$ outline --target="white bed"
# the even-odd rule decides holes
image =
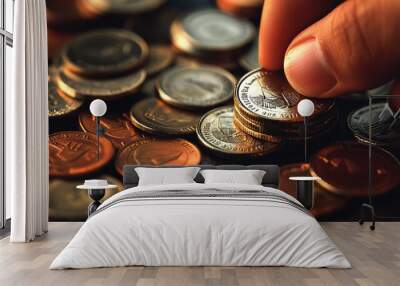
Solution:
[[[130,188],[112,197],[102,204],[96,214],[89,218],[69,244],[51,264],[50,269],[108,267],[135,265],[156,266],[277,266],[351,268],[350,263],[327,235],[316,220],[301,208],[294,198],[276,189],[262,186],[230,184],[204,184],[193,183],[158,186],[143,186]],[[172,196],[156,196],[165,192],[176,194]],[[217,196],[226,192],[227,196]],[[201,196],[190,196],[195,193]]]

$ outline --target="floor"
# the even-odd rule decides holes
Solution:
[[[216,285],[239,286],[286,285],[350,285],[380,285],[385,286],[400,285],[400,222],[392,222],[378,223],[375,232],[369,230],[368,225],[360,226],[354,222],[327,222],[321,224],[326,231],[351,262],[353,266],[351,270],[328,269],[311,269],[276,267],[135,267],[80,270],[48,270],[49,264],[73,236],[80,227],[82,223],[50,223],[48,234],[28,244],[10,244],[7,238],[0,240],[0,285],[5,286],[29,285],[30,286],[61,285],[76,286],[101,285],[172,286],[189,285],[197,286]]]

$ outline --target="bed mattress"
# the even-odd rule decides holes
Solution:
[[[99,208],[84,224],[72,240],[51,264],[50,269],[109,267],[140,265],[149,266],[277,266],[351,268],[350,264],[343,254],[330,239],[318,223],[297,200],[277,189],[262,186],[229,184],[193,184],[135,187],[116,194],[103,203]]]

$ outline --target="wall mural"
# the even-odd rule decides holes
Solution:
[[[315,112],[308,122],[309,158],[305,162],[303,118],[297,113],[297,104],[303,97],[292,89],[281,72],[269,72],[258,69],[257,31],[261,5],[256,5],[246,10],[233,12],[243,14],[238,17],[222,13],[213,1],[186,1],[144,0],[140,1],[86,0],[47,0],[49,56],[50,186],[50,221],[77,221],[86,219],[87,206],[91,202],[85,190],[76,190],[76,186],[91,178],[105,178],[112,184],[122,185],[122,169],[124,164],[172,165],[217,164],[259,164],[278,163],[281,167],[280,189],[295,196],[296,184],[288,180],[290,176],[311,174],[322,178],[316,186],[315,203],[312,213],[321,220],[358,220],[360,204],[366,200],[368,193],[368,95],[389,93],[391,86],[390,82],[374,90],[346,95],[336,99],[314,100]],[[399,146],[400,128],[395,119],[395,108],[384,100],[377,100],[372,105],[374,155],[373,184],[378,215],[399,216],[400,182]],[[108,109],[100,124],[103,135],[99,139],[100,155],[97,159],[96,121],[89,111],[89,103],[96,97],[106,101]],[[123,188],[107,191],[105,199]],[[217,1],[220,7],[225,1]]]

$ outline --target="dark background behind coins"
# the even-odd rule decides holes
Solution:
[[[144,17],[140,15],[135,16],[119,17],[106,16],[90,21],[83,20],[72,25],[65,25],[58,23],[49,27],[49,64],[53,62],[54,57],[68,40],[72,39],[81,33],[102,28],[121,28],[131,30],[143,37],[149,45],[156,44],[170,44],[169,28],[172,20],[188,11],[211,6],[215,6],[213,1],[199,0],[195,1],[179,0],[170,1],[159,11],[152,12]],[[65,188],[61,187],[59,181],[54,185],[58,186],[50,191],[50,220],[85,220],[85,213],[81,209],[86,207],[81,201],[87,202],[87,195],[85,191],[79,191],[78,195],[66,195],[65,192],[78,192],[70,186],[81,183],[86,179],[107,176],[115,183],[121,183],[122,177],[115,171],[114,160],[96,173],[72,179],[64,184]],[[275,153],[265,157],[244,159],[241,157],[237,159],[233,156],[223,158],[216,156],[203,148],[195,135],[180,136],[190,141],[200,148],[202,155],[202,164],[276,164],[283,165],[304,161],[303,145],[285,147]],[[337,108],[339,112],[339,123],[335,131],[329,136],[320,141],[310,143],[310,156],[324,146],[340,141],[354,141],[353,135],[347,127],[347,118],[348,114],[358,108],[369,104],[365,97],[361,96],[361,99],[353,99],[349,98],[338,98],[337,103]],[[383,216],[400,216],[400,190],[396,189],[382,196],[374,198],[378,215]],[[317,217],[323,221],[350,221],[359,219],[359,208],[361,203],[366,201],[366,198],[352,198],[344,208],[324,216]],[[78,120],[78,112],[62,117],[50,118],[49,127],[50,134],[62,131],[81,131]],[[108,113],[117,113],[128,112],[133,103],[147,95],[143,92],[116,102],[108,103]],[[61,212],[58,208],[64,199],[72,200],[65,203],[70,209],[70,215],[64,208]],[[239,68],[232,71],[238,80],[245,74],[245,70]],[[88,110],[90,101],[86,101],[80,110]],[[258,20],[254,20],[254,24],[258,27]],[[50,182],[55,181],[51,177]],[[395,154],[399,159],[399,154]]]

